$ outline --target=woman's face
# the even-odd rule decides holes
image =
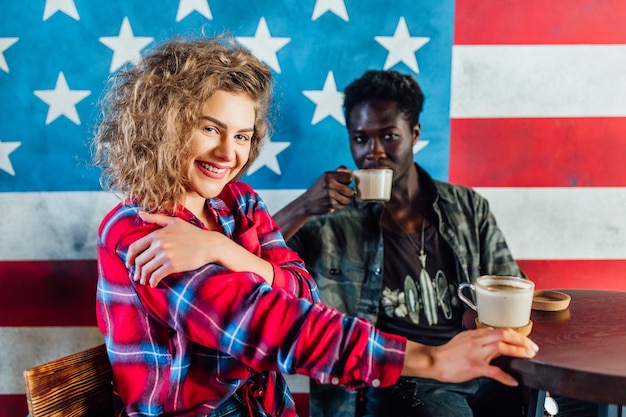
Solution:
[[[187,198],[201,197],[205,199],[217,196],[222,190],[241,170],[248,160],[251,147],[251,142],[254,131],[255,117],[255,104],[248,95],[217,90],[206,102],[203,107],[201,117],[191,136],[192,146],[192,156],[188,169],[189,183],[187,193]]]

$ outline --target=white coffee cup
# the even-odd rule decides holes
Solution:
[[[474,283],[461,283],[457,289],[458,297],[477,313],[479,322],[485,325],[498,328],[519,328],[529,325],[535,284],[531,281],[525,278],[510,276],[485,275],[477,278]],[[476,305],[462,293],[465,288],[470,288],[475,295]]]
[[[391,193],[393,173],[392,169],[382,168],[380,169],[359,169],[352,171],[355,182],[357,200],[365,201],[389,201]]]

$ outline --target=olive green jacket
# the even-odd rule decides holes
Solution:
[[[322,302],[349,315],[365,318],[376,324],[383,280],[383,238],[381,221],[384,203],[364,203],[353,200],[350,205],[331,214],[312,217],[287,243],[301,256],[319,288]],[[523,276],[509,249],[486,200],[470,188],[434,180],[417,164],[420,187],[433,197],[432,205],[437,217],[439,233],[450,246],[455,257],[458,282],[471,281],[481,275],[494,274]],[[356,394],[341,387],[319,385],[311,381],[311,416],[354,417]]]

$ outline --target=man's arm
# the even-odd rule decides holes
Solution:
[[[346,168],[342,166],[333,171],[328,171],[321,175],[311,187],[296,199],[274,214],[273,218],[280,227],[285,240],[289,240],[306,222],[311,216],[321,214],[329,213],[337,209],[341,209],[349,204],[354,195],[354,189],[350,187],[352,176],[350,171]]]
[[[311,215],[307,210],[306,203],[305,193],[300,196],[285,206],[279,211],[274,214],[273,217],[275,221],[279,226],[286,242],[307,222]]]

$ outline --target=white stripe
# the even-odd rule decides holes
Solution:
[[[305,189],[286,189],[282,190],[256,190],[267,206],[270,213],[275,213],[283,207],[300,196],[300,195],[306,191]]]
[[[488,198],[515,257],[519,259],[626,259],[626,218],[622,212],[626,204],[626,188],[593,187],[589,188],[575,187],[571,188],[481,188],[477,189]],[[117,201],[115,197],[103,192],[77,192],[73,193],[0,193],[0,213],[7,213],[0,224],[0,260],[94,259],[97,229],[103,216]],[[272,214],[301,194],[304,190],[258,190]],[[72,207],[72,213],[67,215],[68,205]]]
[[[549,117],[597,117],[626,116],[626,45],[458,45],[453,47],[451,85],[451,118]]]
[[[292,393],[309,393],[309,378],[305,376],[301,375],[284,375],[286,381],[289,388]]]
[[[78,352],[103,343],[103,338],[97,327],[0,327],[0,352],[2,352],[2,360],[0,360],[0,395],[15,394],[25,394],[23,371],[73,353]],[[309,392],[308,377],[297,375],[288,375],[286,377],[290,390],[297,393]]]
[[[53,360],[103,343],[103,338],[97,327],[0,327],[0,351],[2,355],[0,362],[0,394],[21,394],[25,393],[23,374],[24,370],[46,363]]]
[[[506,238],[515,258],[527,260],[549,259],[553,260],[598,259],[626,259],[626,217],[623,212],[626,205],[626,188],[549,188],[477,188],[476,190],[488,199],[493,212]]]
[[[52,192],[12,193],[0,193],[0,212],[2,216],[0,223],[0,260],[62,260],[95,259],[98,226],[105,214],[120,201],[113,194],[102,192]]]

